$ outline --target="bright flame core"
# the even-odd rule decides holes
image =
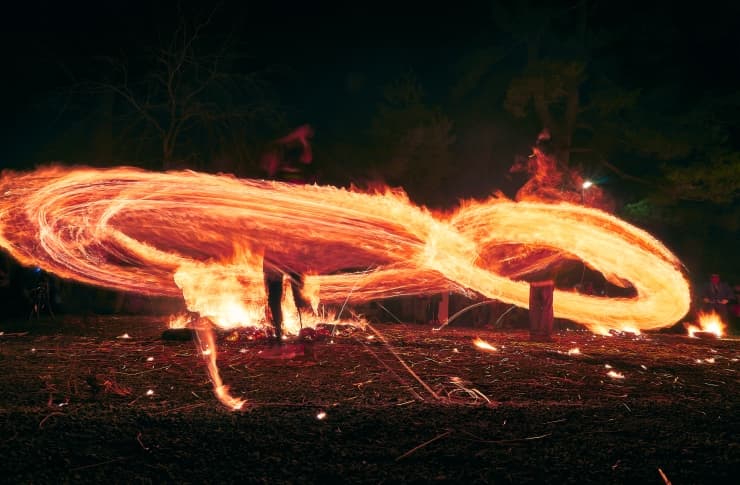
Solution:
[[[613,282],[628,282],[637,290],[634,298],[607,298],[556,289],[554,299],[554,317],[574,320],[594,330],[606,327],[621,329],[625,324],[643,330],[669,326],[684,316],[690,307],[689,286],[676,257],[651,235],[599,210],[566,203],[514,202],[498,198],[464,203],[451,215],[436,214],[414,205],[401,192],[363,193],[326,186],[306,186],[189,172],[156,173],[133,168],[101,169],[49,167],[26,173],[4,172],[0,181],[0,246],[23,264],[40,267],[59,276],[113,289],[162,296],[184,296],[191,309],[213,317],[215,324],[228,328],[258,316],[249,314],[248,304],[261,305],[264,291],[260,260],[289,272],[312,273],[306,277],[306,288],[312,288],[312,303],[358,303],[389,297],[452,291],[473,293],[528,308],[529,283],[515,278],[543,269],[560,257],[577,258]]]

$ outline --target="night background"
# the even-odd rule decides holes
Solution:
[[[700,8],[660,2],[654,5],[575,1],[562,3],[464,2],[452,6],[382,3],[340,6],[318,3],[221,2],[215,5],[70,4],[30,2],[8,8],[3,16],[2,55],[5,64],[2,94],[4,113],[0,158],[3,168],[26,169],[52,161],[99,166],[126,164],[152,169],[185,168],[260,178],[259,158],[267,143],[306,123],[314,128],[313,148],[319,183],[341,185],[375,182],[404,187],[416,203],[438,208],[453,207],[460,198],[486,198],[498,189],[512,198],[528,175],[509,171],[518,158],[527,157],[542,127],[549,127],[560,163],[592,180],[616,201],[612,211],[661,238],[685,262],[691,278],[703,282],[709,273],[719,271],[733,284],[740,270],[737,256],[740,119],[735,19],[740,7],[714,5]],[[156,60],[184,51],[178,31],[189,39],[193,63],[176,72],[182,85],[175,114],[161,109],[168,95],[155,76],[166,73],[166,65]],[[163,128],[184,121],[167,147],[145,115],[152,115]],[[121,88],[138,103],[137,108],[122,95]]]
[[[311,174],[320,185],[402,187],[414,203],[444,212],[466,199],[486,199],[499,191],[513,200],[532,175],[523,169],[544,128],[551,134],[548,147],[564,177],[560,192],[579,194],[575,179],[594,183],[589,202],[654,235],[684,262],[687,278],[696,292],[714,272],[731,285],[740,285],[740,70],[738,62],[740,4],[572,0],[568,2],[465,1],[451,2],[236,2],[25,2],[4,6],[0,15],[0,107],[0,169],[23,171],[50,164],[108,167],[127,165],[158,171],[186,169],[249,178],[266,177],[260,160],[279,138],[306,124],[313,128]],[[209,392],[202,369],[189,369],[179,397],[186,417],[134,408],[129,394],[87,378],[95,399],[121,398],[126,411],[82,412],[58,433],[82,448],[48,458],[41,449],[58,446],[58,437],[33,433],[55,423],[48,410],[29,412],[22,407],[63,394],[63,379],[39,391],[6,378],[0,389],[19,387],[18,412],[0,403],[9,440],[3,448],[14,477],[47,483],[62,469],[66,481],[93,481],[118,475],[121,481],[185,482],[189,480],[256,483],[404,482],[539,483],[671,483],[653,465],[677,462],[686,483],[720,483],[737,470],[737,349],[727,341],[689,346],[676,338],[670,354],[652,342],[650,373],[629,389],[604,389],[604,381],[581,381],[558,370],[547,378],[570,389],[537,388],[538,372],[526,373],[527,355],[568,366],[561,352],[507,340],[511,362],[500,367],[519,383],[478,388],[504,402],[531,391],[531,408],[504,409],[498,421],[520,427],[486,442],[490,429],[467,424],[489,419],[486,407],[457,411],[411,406],[407,416],[403,392],[385,387],[370,397],[357,376],[336,364],[336,386],[327,389],[305,375],[315,370],[292,364],[296,377],[277,398],[253,385],[255,401],[272,402],[243,419],[188,398]],[[97,321],[94,314],[137,313],[137,302],[110,291],[68,283],[66,295],[79,296],[62,310],[85,316],[78,327],[61,325],[74,336],[124,331],[129,321]],[[36,280],[34,268],[21,268],[2,252],[0,272],[10,275],[10,287],[1,287],[5,317],[26,318],[29,304],[22,290]],[[365,392],[354,407],[333,410],[347,434],[304,426],[297,401],[327,409],[345,399],[341,387]],[[579,345],[592,350],[571,369],[620,362],[635,375],[644,361],[629,341],[619,357],[581,335]],[[268,436],[272,440],[245,453],[244,463],[228,465],[242,474],[199,475],[181,464],[212,470],[219,458],[204,458]],[[685,363],[675,352],[700,362],[712,351],[725,367],[676,379]],[[283,377],[281,365],[250,362],[266,388]],[[22,351],[0,341],[0,371],[9,376]],[[530,446],[565,429],[575,438],[543,451]],[[336,351],[368,368],[378,364],[350,344]],[[570,401],[577,393],[589,406],[565,411],[540,402]],[[162,351],[179,372],[195,364],[165,346]],[[440,457],[423,455],[451,436],[464,437]],[[416,371],[421,372],[438,361],[450,358],[423,351]],[[94,428],[113,443],[99,456],[93,451]],[[469,327],[444,342],[452,349],[468,345]],[[55,354],[62,372],[82,372],[83,365]],[[123,362],[132,354],[115,341],[105,352]],[[110,470],[107,464],[124,467],[143,452],[144,469]],[[269,461],[280,447],[296,455],[298,461]],[[413,340],[415,333],[394,329],[395,343]],[[51,337],[34,346],[59,349],[65,342]],[[82,356],[94,345],[84,340],[69,345]],[[594,432],[573,424],[579,421],[606,423]],[[385,467],[384,441],[398,443]],[[39,368],[20,372],[38,387]],[[366,381],[380,383],[388,369],[379,369]],[[173,308],[165,299],[149,307],[165,312]],[[37,463],[48,464],[49,475],[34,475]],[[471,462],[467,470],[456,469],[461,453]],[[642,396],[634,402],[607,400],[632,394]],[[677,412],[694,435],[675,426]],[[470,472],[495,461],[497,465],[481,475]],[[496,452],[479,451],[481,443],[496,443]],[[395,391],[401,404],[380,402]],[[343,451],[355,445],[364,452],[351,457]],[[643,457],[651,466],[649,476],[638,466]],[[223,444],[212,436],[211,428],[222,432]],[[627,406],[632,421],[619,421]],[[416,425],[435,428],[419,435]],[[481,367],[470,381],[483,380]],[[603,469],[594,469],[604,452]]]

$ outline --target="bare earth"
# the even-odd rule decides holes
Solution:
[[[602,337],[579,331],[563,331],[550,343],[532,343],[525,332],[450,327],[436,333],[424,325],[376,324],[380,337],[368,330],[342,331],[309,344],[289,344],[288,355],[277,355],[263,341],[249,341],[245,334],[219,336],[219,363],[224,381],[250,404],[242,411],[233,412],[218,403],[193,341],[163,340],[164,318],[100,316],[49,321],[0,323],[0,482],[19,483],[527,483],[732,483],[740,470],[739,343],[738,339],[709,340],[666,334]],[[471,345],[478,335],[498,348],[485,353]],[[624,378],[608,376],[612,370]]]

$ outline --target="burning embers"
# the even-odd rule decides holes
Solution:
[[[686,326],[689,337],[696,338],[720,338],[724,336],[725,330],[725,325],[718,314],[715,312],[711,312],[707,313],[698,313],[698,325],[692,325],[690,324]]]

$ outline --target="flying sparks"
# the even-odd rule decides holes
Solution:
[[[365,193],[328,186],[307,186],[185,171],[161,173],[126,167],[107,169],[48,167],[31,172],[4,172],[0,181],[0,245],[25,266],[38,266],[61,277],[108,288],[157,296],[183,296],[191,310],[207,315],[212,301],[198,301],[207,274],[210,294],[229,295],[235,305],[264,298],[261,264],[308,274],[305,287],[313,290],[312,303],[344,303],[350,294],[354,303],[405,295],[429,294],[447,291],[477,294],[521,307],[528,307],[529,290],[525,275],[543,269],[558,258],[576,258],[614,282],[630,282],[637,296],[629,298],[609,298],[556,289],[554,299],[554,317],[576,321],[599,333],[625,328],[653,329],[671,325],[686,314],[690,306],[689,286],[679,261],[664,245],[647,233],[599,210],[566,203],[516,202],[500,198],[462,203],[453,214],[438,214],[415,205],[401,192]],[[232,307],[233,318],[215,322],[227,328],[252,317]],[[505,262],[494,256],[504,253],[510,256]]]

